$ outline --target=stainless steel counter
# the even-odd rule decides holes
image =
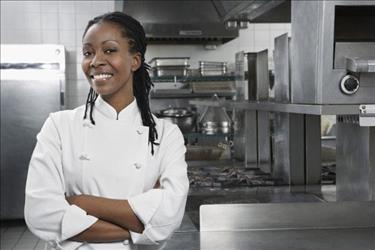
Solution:
[[[190,250],[196,249],[207,250],[216,250],[220,249],[231,250],[275,249],[288,250],[294,249],[365,250],[375,249],[375,202],[332,202],[310,203],[303,202],[298,203],[250,204],[239,204],[205,205],[200,207],[200,232],[196,231],[191,227],[187,230],[182,230],[174,234],[168,242],[165,250],[179,249]]]
[[[373,250],[375,245],[375,227],[371,228],[322,229],[298,230],[276,230],[254,231],[239,231],[217,232],[201,232],[175,233],[168,243],[164,250],[174,250],[178,249],[191,250],[217,250],[221,249],[230,250],[252,250],[256,249],[263,250],[285,250],[302,249],[321,250],[325,249],[330,250]]]

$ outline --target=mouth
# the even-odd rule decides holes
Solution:
[[[114,75],[110,73],[99,73],[101,74],[96,74],[90,75],[91,79],[96,80],[107,80],[109,79]]]

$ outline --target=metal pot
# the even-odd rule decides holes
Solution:
[[[183,133],[192,132],[195,127],[196,123],[196,114],[192,111],[186,108],[168,108],[163,110],[162,110],[156,115],[160,118],[168,120],[177,125]]]
[[[205,121],[200,123],[199,124],[200,130],[203,134],[207,134],[211,135],[216,134],[227,134],[231,132],[231,123],[228,121],[215,122],[211,121]]]

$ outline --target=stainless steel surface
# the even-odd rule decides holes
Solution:
[[[246,72],[248,67],[247,62],[247,57],[244,51],[240,51],[235,54],[235,85],[236,91],[235,100],[239,101],[248,100],[248,83],[245,79],[245,70]]]
[[[271,173],[272,169],[271,162],[271,146],[270,141],[271,143],[270,130],[270,116],[269,112],[259,111],[257,111],[257,132],[256,130],[257,136],[257,162],[258,166],[263,172],[267,173]]]
[[[281,203],[253,204],[232,204],[204,205],[200,206],[200,232],[225,231],[258,230],[277,230],[326,229],[351,228],[375,228],[375,201],[369,202],[327,202],[329,203],[315,202]]]
[[[364,105],[360,105],[359,110],[360,110],[359,121],[359,125],[362,126],[370,126],[374,127],[375,125],[375,105],[370,105],[362,104]]]
[[[194,243],[195,249],[206,250],[224,249],[231,250],[274,250],[272,249],[285,250],[295,249],[314,250],[318,249],[323,250],[372,250],[375,243],[375,239],[373,236],[375,233],[375,228],[358,228],[354,229],[346,229],[296,230],[259,231],[215,232],[200,232],[200,235],[190,239],[199,240],[199,245]]]
[[[157,66],[152,68],[152,72],[154,77],[173,76],[186,76],[187,74],[187,67],[185,66]]]
[[[213,95],[213,94],[226,93],[234,95],[236,93],[233,81],[199,81],[195,82],[191,82],[190,84],[193,92],[196,93],[209,93]]]
[[[231,119],[228,115],[225,108],[223,107],[206,107],[204,111],[199,118],[198,123],[200,132],[206,134],[214,134],[219,133],[226,134],[231,132],[233,124]],[[213,101],[220,101],[219,97],[215,94],[214,94],[211,99]]]
[[[293,186],[298,185],[306,185],[306,190],[314,189],[318,189],[321,182],[321,171],[320,118],[319,116],[297,114],[275,113],[273,121],[272,148],[273,158],[272,173],[274,178],[283,184],[288,184]]]
[[[204,61],[199,61],[199,71],[202,76],[225,75],[227,72],[227,66],[226,62],[222,62]]]
[[[236,114],[235,118],[234,131],[234,158],[238,160],[243,161],[246,167],[249,167],[257,164],[258,155],[257,148],[257,137],[256,130],[257,126],[256,111],[250,110],[235,110]]]
[[[247,110],[255,110],[277,112],[318,115],[326,115],[349,114],[359,114],[359,110],[358,105],[353,104],[351,105],[347,105],[343,104],[341,105],[325,104],[321,105],[317,104],[296,104],[280,103],[264,101],[255,102],[235,101],[218,101],[220,102],[212,101],[192,100],[188,102],[193,105],[209,106],[220,107],[233,108]]]
[[[1,45],[1,64],[7,66],[1,69],[1,189],[1,208],[0,219],[19,219],[23,218],[24,212],[24,192],[29,161],[36,142],[36,135],[40,130],[49,113],[57,111],[63,108],[63,102],[65,83],[65,50],[63,46],[59,45],[32,45]]]
[[[185,66],[185,67],[189,66],[189,57],[155,57],[150,60],[149,63],[151,67],[164,66]]]
[[[318,249],[323,250],[372,250],[375,243],[375,239],[373,236],[375,233],[375,228],[357,228],[355,229],[338,229],[302,230],[254,231],[202,232],[180,233],[175,233],[167,243],[164,249],[169,250],[181,249],[188,250],[215,250],[219,249],[234,250],[272,250],[276,249],[281,250],[301,249],[308,250],[314,250]]]
[[[322,174],[322,158],[321,154],[322,150],[321,137],[321,117],[317,115],[305,115],[305,175],[305,179],[306,187],[308,190],[321,184]]]
[[[248,87],[249,95],[248,93],[249,100],[258,100],[256,101],[264,100],[268,100],[269,90],[269,82],[268,59],[268,50],[264,50],[257,53],[247,53],[248,71]]]
[[[212,1],[219,15],[223,21],[232,20],[237,20],[240,22],[245,20],[249,20],[253,23],[260,22],[260,23],[275,22],[290,22],[290,2],[282,0],[280,1],[273,1],[262,0],[260,1]]]
[[[368,57],[372,57],[374,56],[372,52],[370,51],[375,51],[375,43],[371,42],[355,42],[357,43],[349,42],[336,42],[335,45],[335,49],[334,68],[337,69],[346,69],[347,65],[347,63],[346,59],[349,58],[364,58],[371,59]]]
[[[274,62],[275,72],[274,90],[275,94],[274,98],[276,102],[290,103],[290,54],[289,56],[290,50],[290,38],[288,37],[288,33],[282,35],[275,38]]]
[[[360,127],[358,123],[358,117],[342,117],[338,116],[336,124],[337,128],[336,172],[337,200],[375,200],[375,127]]]
[[[125,0],[121,10],[132,16],[141,22],[145,30],[146,36],[148,43],[202,43],[218,44],[225,43],[239,36],[238,28],[230,29],[226,29],[224,22],[218,14],[214,4],[210,1],[131,1]]]
[[[169,107],[171,108],[164,109],[160,111],[157,115],[158,117],[163,119],[168,120],[177,125],[183,133],[191,132],[195,129],[196,125],[196,114],[192,111],[186,108],[175,108]]]
[[[346,67],[349,71],[354,72],[370,72],[374,73],[375,71],[375,56],[374,54],[374,59],[355,58],[346,58]],[[375,44],[374,42],[374,46],[375,48]]]
[[[369,49],[374,46],[375,40],[372,27],[375,22],[374,10],[375,6],[375,1],[292,1],[291,70],[291,99],[293,103],[331,104],[368,103],[374,103],[375,89],[373,82],[375,78],[374,73],[365,73],[361,74],[361,85],[355,95],[347,95],[342,92],[339,87],[339,82],[347,73],[345,68],[333,68],[335,61],[335,57],[345,58],[348,54],[351,57],[356,57],[363,53],[363,46],[357,53],[356,50],[362,46],[355,44],[366,42],[373,45],[366,47],[368,59],[373,59],[375,55],[374,50]],[[354,44],[350,47],[351,53],[346,54],[346,49],[340,50],[340,46],[335,46],[342,42],[346,42]],[[340,51],[345,53],[343,54],[336,54]]]

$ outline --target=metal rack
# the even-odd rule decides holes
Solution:
[[[272,172],[273,177],[283,179],[286,185],[304,185],[307,191],[319,191],[321,183],[321,138],[320,123],[321,115],[337,115],[337,137],[336,168],[337,200],[375,200],[375,194],[375,114],[373,110],[375,105],[365,105],[351,104],[347,105],[315,104],[302,104],[280,103],[265,101],[197,101],[191,100],[189,104],[200,106],[220,106],[232,109],[245,111],[245,116],[253,117],[259,113],[285,113],[277,118],[275,136],[280,140],[276,143],[274,152],[265,152],[274,154],[274,162],[271,167],[271,162],[261,162],[260,158],[261,150],[259,144],[263,143],[257,139],[255,149],[258,153],[257,158],[258,167],[266,171]],[[246,133],[257,130],[258,124],[250,119],[246,125]]]

